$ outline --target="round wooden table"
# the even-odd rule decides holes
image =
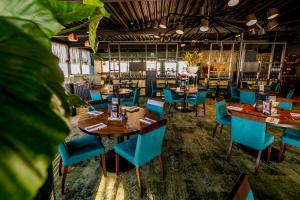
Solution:
[[[101,137],[117,137],[117,141],[118,143],[123,141],[125,137],[139,133],[141,129],[147,126],[147,124],[140,123],[139,119],[143,118],[146,116],[152,119],[156,119],[156,115],[153,113],[151,113],[145,109],[139,107],[139,110],[132,112],[126,112],[128,119],[121,121],[114,121],[108,120],[108,110],[104,109],[98,110],[104,112],[103,114],[96,116],[91,115],[87,113],[81,116],[78,121],[78,128],[85,133],[95,135]],[[115,172],[115,159],[114,152],[113,150],[106,153],[107,170],[111,172]],[[120,171],[127,171],[133,168],[134,166],[126,160],[120,157]],[[103,123],[107,125],[107,127],[92,131],[88,131],[84,129],[87,127],[99,123]]]
[[[119,96],[128,95],[134,91],[130,89],[120,88],[114,91],[110,91],[106,88],[102,88],[99,90],[100,94],[104,95],[108,95]]]
[[[170,88],[170,90],[176,93],[182,94],[183,95],[185,100],[187,99],[189,94],[194,94],[198,92],[198,87],[189,87],[185,89],[177,88]],[[186,103],[184,103],[180,106],[176,106],[176,110],[177,109],[183,112],[189,112],[194,111],[195,108],[193,107],[188,107],[188,104]]]

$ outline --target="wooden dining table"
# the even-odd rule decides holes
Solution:
[[[248,119],[252,120],[251,119],[251,115],[254,117],[261,117],[266,119],[269,117],[271,117],[279,120],[277,124],[266,122],[268,125],[272,125],[273,127],[284,128],[288,128],[300,130],[300,117],[294,117],[290,114],[292,113],[296,113],[300,114],[300,110],[291,110],[293,111],[277,108],[277,115],[273,116],[269,116],[260,112],[256,111],[255,107],[253,105],[249,104],[238,104],[237,103],[229,105],[235,107],[242,108],[242,110],[237,111],[239,110],[231,109],[233,110],[228,109],[230,115],[233,112],[239,112],[244,114],[248,114]],[[271,161],[277,161],[279,150],[276,146],[273,145],[271,156]],[[258,151],[254,151],[254,150],[243,145],[240,146],[244,149],[244,150],[252,155],[256,156]],[[267,153],[268,155],[267,148],[263,151],[262,155],[262,159],[268,160],[267,159]],[[284,154],[283,156],[281,162],[284,158]]]
[[[246,91],[255,92],[257,94],[262,95],[277,96],[279,95],[279,93],[271,90],[267,90],[261,91],[259,89],[253,88],[252,89],[246,88],[239,88],[238,91]]]
[[[267,117],[271,117],[277,119],[279,119],[279,122],[276,124],[267,122],[268,124],[272,124],[273,126],[285,128],[300,129],[300,117],[297,116],[297,117],[291,115],[291,113],[295,113],[300,114],[300,110],[289,110],[278,108],[277,109],[277,114],[275,114],[271,116],[269,116],[263,113],[256,111],[255,107],[251,104],[240,104],[237,103],[229,105],[231,106],[241,108],[241,110],[240,111],[236,110],[233,111],[241,112],[247,114],[249,114],[255,116],[267,118]],[[229,108],[229,114],[231,110]]]
[[[150,112],[144,108],[138,107],[138,110],[133,112],[126,112],[127,116],[127,120],[109,120],[108,109],[99,109],[103,114],[95,116],[87,113],[82,115],[78,121],[78,128],[85,133],[95,135],[99,137],[99,138],[106,137],[112,138],[113,137],[117,138],[117,143],[124,141],[124,139],[132,135],[136,134],[140,132],[142,128],[148,126],[148,124],[141,123],[139,119],[146,117],[156,120],[157,119],[155,114]],[[106,159],[107,166],[107,170],[111,172],[115,172],[115,160],[114,151],[112,150],[106,153],[107,161]],[[126,160],[120,158],[120,171],[127,171],[133,168],[134,166]],[[93,125],[97,124],[100,123],[104,123],[107,127],[91,131],[87,131],[86,128]],[[126,109],[128,107],[122,107],[122,109]]]
[[[133,90],[124,88],[119,88],[116,90],[108,90],[108,88],[101,88],[101,89],[97,91],[101,92],[99,93],[103,95],[108,95],[119,96],[128,95],[133,92]]]

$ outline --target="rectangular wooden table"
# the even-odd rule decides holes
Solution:
[[[244,113],[249,114],[254,116],[263,117],[265,118],[270,117],[274,118],[279,119],[279,120],[278,124],[274,124],[272,123],[273,126],[281,127],[285,128],[300,129],[300,117],[297,116],[297,117],[291,115],[291,113],[299,113],[300,115],[300,110],[291,110],[293,111],[277,108],[277,114],[272,116],[269,116],[260,112],[256,111],[254,106],[251,104],[236,104],[238,103],[230,105],[230,106],[242,108],[242,110],[238,111]]]

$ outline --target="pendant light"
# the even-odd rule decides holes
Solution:
[[[167,22],[166,17],[163,17],[160,22],[159,27],[165,29],[167,28]]]
[[[184,34],[184,27],[182,23],[180,23],[177,28],[176,31],[176,33],[181,35]]]
[[[74,42],[78,41],[78,39],[77,34],[73,33],[72,33],[68,35],[68,40],[72,42]]]
[[[267,13],[267,17],[269,21],[270,20],[276,18],[279,14],[276,8],[270,8]]]
[[[88,40],[87,39],[84,43],[85,48],[86,47],[90,47],[90,41]]]
[[[160,39],[160,36],[156,34],[154,34],[154,38],[159,39]]]
[[[256,35],[256,29],[255,28],[251,28],[249,31],[249,35],[252,36]]]
[[[228,6],[231,7],[232,7],[236,6],[239,2],[239,0],[229,0],[228,2]]]
[[[257,19],[255,15],[256,14],[251,13],[253,14],[249,14],[246,18],[246,24],[247,26],[251,26],[257,23]]]
[[[209,30],[209,21],[206,19],[202,19],[201,22],[200,31],[205,32]]]
[[[278,26],[279,25],[276,20],[272,20],[268,22],[267,26],[269,30],[271,30]]]

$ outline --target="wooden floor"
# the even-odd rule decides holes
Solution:
[[[212,139],[212,134],[215,123],[215,106],[213,100],[208,100],[206,108],[206,117],[203,116],[202,108],[199,106],[198,117],[193,113],[182,113],[175,110],[173,115],[168,117],[169,118],[167,133],[165,139],[163,156],[165,160],[165,181],[160,181],[160,169],[158,159],[142,168],[142,178],[144,186],[144,199],[224,199],[233,186],[240,174],[244,172],[249,175],[249,179],[256,199],[300,199],[300,149],[288,147],[285,160],[279,164],[273,159],[268,165],[263,158],[260,166],[260,171],[258,177],[253,173],[255,165],[256,153],[243,149],[238,150],[234,146],[231,162],[226,161],[227,150],[229,143],[229,129],[225,126],[221,135],[218,131],[216,137]],[[60,178],[55,169],[55,193],[56,199],[89,200],[100,199],[140,199],[139,195],[135,169],[122,174],[117,178],[114,173],[108,173],[108,177],[104,178],[99,165],[100,161],[92,159],[84,162],[70,168],[66,182],[66,194],[62,197],[60,194]],[[275,147],[278,147],[279,136],[283,133],[280,129],[269,128],[269,132],[276,137]],[[107,150],[112,148],[116,141],[114,138],[103,138],[103,142]],[[73,135],[81,134],[76,125],[78,116],[72,119]],[[140,101],[145,103],[145,98]]]

